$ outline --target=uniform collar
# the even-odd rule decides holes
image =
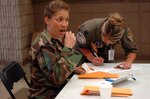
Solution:
[[[46,39],[48,42],[52,43],[52,39],[54,39],[49,33],[47,29],[44,29],[43,33],[42,31],[42,34]],[[62,39],[58,38],[59,41],[62,42]]]
[[[51,43],[52,36],[50,35],[47,29],[44,29],[42,33],[40,34],[45,37],[47,41]]]

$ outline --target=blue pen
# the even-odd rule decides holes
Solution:
[[[113,79],[107,78],[106,77],[105,81],[112,82],[113,84],[114,80]]]

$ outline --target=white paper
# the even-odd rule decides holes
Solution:
[[[90,68],[85,62],[84,64],[83,62],[82,67],[86,72],[86,73],[90,72],[91,69]]]

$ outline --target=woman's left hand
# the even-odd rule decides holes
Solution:
[[[124,62],[122,62],[122,63],[114,67],[116,69],[131,69],[132,65],[132,63]]]

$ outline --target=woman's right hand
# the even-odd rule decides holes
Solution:
[[[80,67],[75,67],[74,73],[75,72],[77,74],[85,74],[87,72],[81,67],[83,66],[78,66]]]
[[[73,48],[76,42],[76,39],[75,34],[70,31],[68,32],[67,30],[64,41],[64,46],[69,48]]]
[[[92,61],[92,64],[96,66],[98,66],[104,63],[104,59],[101,57],[94,57]]]

